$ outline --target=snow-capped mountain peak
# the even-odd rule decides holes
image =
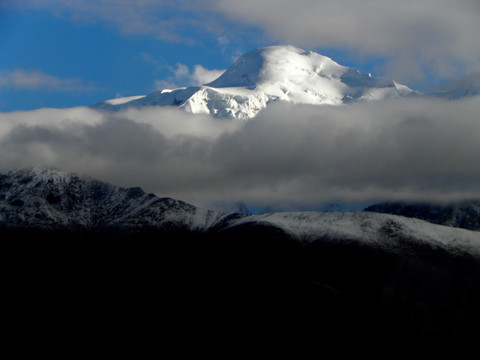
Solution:
[[[242,56],[225,72],[219,78],[206,85],[217,88],[228,87],[266,87],[276,84],[295,81],[300,83],[320,77],[333,75],[338,77],[348,69],[338,64],[329,58],[313,52],[304,50],[291,46],[273,46],[253,50]]]
[[[98,109],[114,110],[129,107],[141,107],[150,105],[165,106],[177,106],[191,113],[207,113],[219,118],[248,119],[252,118],[270,103],[276,101],[285,101],[302,104],[324,105],[338,105],[355,101],[378,100],[389,98],[409,96],[416,93],[410,89],[391,80],[373,77],[369,74],[361,74],[358,70],[340,65],[331,59],[312,51],[306,51],[290,45],[286,46],[271,46],[253,50],[243,55],[226,71],[217,79],[203,86],[182,88],[167,91],[163,90],[127,102],[123,98],[119,101],[111,100],[95,105]]]
[[[216,88],[242,87],[266,94],[270,100],[277,98],[283,100],[301,103],[310,103],[341,104],[348,85],[341,82],[341,75],[347,72],[348,68],[341,66],[329,58],[313,52],[307,51],[290,46],[274,46],[254,50],[239,58],[234,65],[216,80],[206,85]]]

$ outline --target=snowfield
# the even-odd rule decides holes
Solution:
[[[210,114],[218,118],[246,120],[254,117],[271,102],[283,101],[301,104],[326,105],[338,105],[358,101],[369,101],[411,96],[418,93],[389,79],[373,77],[369,74],[362,74],[357,70],[340,65],[331,59],[311,51],[307,51],[291,46],[272,46],[254,50],[242,56],[226,71],[217,79],[203,86],[190,87],[175,89],[166,89],[144,96],[114,99],[94,105],[94,108],[105,110],[119,110],[130,107],[159,106],[177,106],[188,112],[198,114]]]

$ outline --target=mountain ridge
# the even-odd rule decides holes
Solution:
[[[405,218],[395,215],[366,212],[292,212],[251,215],[218,213],[211,210],[200,208],[182,201],[148,194],[139,188],[121,188],[90,178],[57,170],[36,168],[32,169],[14,170],[0,175],[0,228],[7,229],[60,230],[73,231],[81,229],[88,231],[115,229],[126,232],[151,231],[172,231],[176,229],[186,232],[215,233],[222,231],[252,226],[266,226],[281,232],[283,236],[302,242],[314,242],[320,239],[348,239],[353,242],[394,252],[401,251],[407,242],[414,247],[419,243],[431,248],[441,248],[452,254],[469,254],[480,259],[480,233],[467,230],[428,223],[422,220]],[[403,239],[399,244],[396,239]]]
[[[202,86],[185,87],[171,90],[167,88],[142,97],[107,100],[92,107],[102,110],[119,110],[131,107],[156,106],[177,106],[189,112],[209,114],[213,117],[246,120],[255,117],[258,112],[272,102],[285,101],[302,104],[335,105],[359,101],[379,100],[391,98],[414,96],[416,92],[391,80],[373,77],[369,74],[361,74],[358,70],[340,65],[331,59],[312,51],[306,51],[289,45],[287,46],[271,46],[253,50],[238,58],[234,64],[215,80]]]
[[[121,188],[87,177],[51,169],[34,168],[30,169],[14,170],[0,175],[0,226],[12,228],[63,229],[67,230],[76,229],[84,229],[118,227],[125,230],[145,227],[158,228],[166,224],[186,226],[190,230],[201,230],[209,226],[218,219],[221,215],[209,210],[198,208],[186,203],[166,197],[162,198],[146,193],[138,187],[128,188]]]
[[[180,334],[182,344],[189,340],[228,338],[254,334],[264,342],[266,333],[276,341],[308,336],[335,341],[362,341],[368,344],[374,339],[394,339],[393,343],[408,344],[412,341],[443,340],[446,345],[458,340],[469,344],[478,338],[480,287],[480,233],[438,225],[394,215],[365,212],[303,212],[250,215],[214,213],[174,199],[157,197],[138,188],[121,188],[79,175],[53,170],[14,170],[0,175],[0,244],[7,276],[4,289],[15,327],[46,313],[45,321],[72,319],[72,314],[93,323],[108,314],[112,325],[129,317],[157,323]],[[213,333],[204,331],[207,323],[214,328]],[[185,334],[186,327],[193,330],[191,334]]]

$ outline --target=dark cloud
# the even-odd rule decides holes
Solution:
[[[387,199],[448,200],[475,197],[480,199],[480,169],[477,164],[480,153],[480,123],[478,119],[480,97],[450,103],[437,100],[413,99],[383,103],[368,103],[336,107],[275,104],[248,122],[218,120],[206,116],[192,115],[175,109],[151,108],[108,115],[84,108],[0,114],[0,168],[44,165],[85,174],[122,186],[140,186],[161,196],[171,196],[205,206],[215,203],[243,201],[260,206],[283,206],[287,207],[310,206],[330,201],[374,201]]]

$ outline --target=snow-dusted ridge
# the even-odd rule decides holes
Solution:
[[[285,212],[250,216],[242,218],[229,226],[234,227],[249,224],[255,224],[273,226],[283,230],[293,238],[304,242],[345,240],[392,252],[400,252],[410,247],[414,248],[421,247],[435,249],[441,249],[452,254],[470,254],[480,259],[480,232],[472,231],[429,223],[422,220],[387,214],[368,212]]]
[[[144,192],[139,188],[121,188],[86,177],[49,169],[14,170],[0,175],[0,229],[76,230],[115,229],[130,231],[180,229],[185,232],[203,232],[213,236],[247,226],[261,226],[279,230],[287,237],[300,242],[351,242],[393,253],[423,249],[440,250],[455,255],[467,255],[480,259],[480,232],[432,224],[421,220],[392,215],[369,212],[289,212],[258,215],[222,214],[169,198],[161,198]]]
[[[85,176],[49,169],[34,168],[34,169],[11,171],[0,175],[0,226],[11,228],[64,229],[68,230],[116,227],[126,229],[161,228],[167,224],[195,231],[204,231],[217,222],[222,215],[206,209],[202,209],[186,203],[169,198],[160,198],[152,194],[148,194],[139,188],[120,188]]]
[[[446,226],[462,228],[475,231],[480,231],[480,200],[469,200],[444,204],[424,203],[400,202],[390,202],[374,204],[367,207],[364,211],[368,211],[398,215],[425,220],[435,224],[446,225]]]
[[[307,51],[291,46],[271,46],[251,51],[243,55],[226,71],[217,79],[203,86],[162,90],[129,101],[124,98],[116,100],[115,99],[94,105],[94,108],[105,110],[118,110],[130,107],[157,106],[177,106],[191,113],[210,114],[218,118],[247,119],[255,117],[258,112],[272,102],[284,101],[302,104],[323,105],[321,104],[337,105],[359,101],[381,100],[391,98],[412,96],[418,93],[389,79],[373,77],[369,74],[362,74],[357,70],[340,65],[331,59],[311,51]]]
[[[93,323],[99,318],[108,319],[117,327],[120,313],[122,323],[129,317],[158,321],[185,341],[184,328],[190,326],[193,341],[198,341],[206,321],[230,339],[258,329],[258,339],[264,341],[267,333],[276,342],[300,336],[303,345],[306,335],[316,345],[319,340],[355,344],[354,340],[370,346],[377,339],[394,339],[390,348],[412,344],[426,343],[431,353],[431,342],[453,344],[457,352],[459,347],[454,340],[463,339],[473,345],[478,337],[480,286],[480,232],[442,226],[404,217],[370,212],[291,212],[257,215],[221,214],[169,198],[160,198],[136,188],[120,188],[85,176],[48,169],[29,169],[0,173],[0,235],[5,273],[4,290],[7,306],[14,315],[12,323],[29,323],[41,312],[51,321],[54,314],[63,322],[73,312]]]

